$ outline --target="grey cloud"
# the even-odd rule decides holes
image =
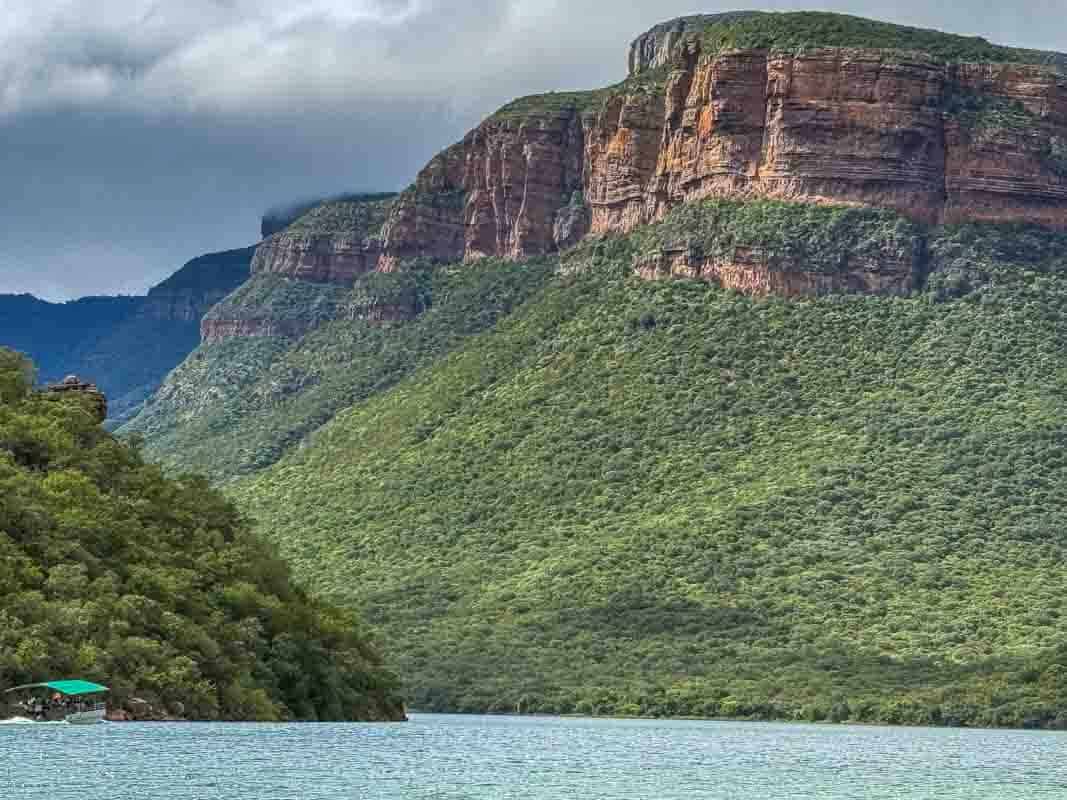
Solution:
[[[0,168],[10,190],[0,198],[0,292],[30,291],[58,298],[93,292],[140,291],[202,251],[249,244],[256,236],[261,210],[317,194],[400,189],[429,157],[512,96],[556,89],[591,88],[623,78],[627,43],[644,29],[676,15],[727,10],[735,3],[682,0],[328,0],[7,0],[0,22]],[[859,0],[822,3],[822,8],[978,35],[1003,43],[1067,50],[1067,24],[1059,2],[1030,2],[1026,14],[1003,2],[902,0],[892,5]],[[759,7],[777,10],[811,7],[805,0],[772,0]]]

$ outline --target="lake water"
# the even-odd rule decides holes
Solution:
[[[664,800],[705,797],[726,800],[886,799],[993,800],[1052,798],[1067,800],[1067,733],[984,731],[701,722],[413,715],[410,723],[387,725],[122,724],[81,727],[62,725],[0,725],[0,798],[6,800],[293,800],[381,799]]]

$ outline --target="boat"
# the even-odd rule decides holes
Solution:
[[[17,686],[6,690],[5,695],[24,691],[28,697],[14,704],[16,709],[34,721],[45,722],[63,721],[80,725],[101,723],[106,719],[107,707],[101,696],[109,691],[109,687],[83,680],[59,680]]]

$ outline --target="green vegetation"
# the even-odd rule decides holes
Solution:
[[[379,628],[418,708],[881,721],[895,724],[1067,725],[1067,636],[1063,635],[1067,461],[1062,422],[1067,411],[1066,236],[1031,227],[959,226],[930,234],[931,288],[913,298],[752,299],[689,281],[641,282],[628,274],[651,233],[587,244],[571,255],[563,273],[486,333],[465,339],[400,382],[364,396],[276,465],[231,487],[233,494],[316,593],[354,606]],[[900,233],[889,218],[860,217],[857,226]],[[754,214],[789,213],[770,206]]]
[[[995,45],[982,38],[953,35],[934,30],[915,28],[835,13],[815,12],[762,13],[735,14],[725,19],[711,18],[699,35],[706,52],[716,52],[726,49],[745,49],[754,48],[793,51],[816,47],[864,48],[924,53],[938,60],[948,62],[981,62],[1038,64],[1061,70],[1067,63],[1067,56],[1060,53],[1031,50]]]
[[[280,335],[230,338],[201,345],[178,367],[169,375],[157,393],[147,401],[138,415],[118,432],[123,435],[132,434],[143,437],[146,443],[145,453],[154,461],[164,461],[160,448],[173,444],[172,436],[190,448],[197,440],[181,438],[181,431],[185,426],[205,424],[198,432],[207,438],[238,424],[235,414],[214,414],[220,407],[233,403],[253,386],[276,359],[292,345],[292,340]]]
[[[413,316],[424,312],[431,306],[433,294],[433,279],[432,266],[406,265],[404,269],[386,273],[372,272],[361,278],[354,286],[346,302],[346,316],[353,319],[366,319],[376,309],[384,308],[402,310],[405,314]]]
[[[1001,46],[979,37],[968,37],[828,12],[772,12],[742,11],[682,18],[683,37],[700,40],[703,53],[713,54],[730,49],[761,49],[796,52],[818,47],[878,49],[903,53],[922,53],[934,59],[948,63],[971,62],[1019,63],[1043,66],[1059,71],[1067,70],[1067,54]],[[519,98],[504,106],[492,116],[491,120],[502,121],[591,113],[601,110],[609,99],[617,95],[641,93],[662,94],[674,64],[669,64],[638,73],[611,87],[587,91],[552,92]],[[1015,121],[1010,112],[1018,111],[1005,101],[1002,108],[984,107],[980,118],[993,123],[998,115],[1008,122]],[[662,29],[674,29],[676,23],[667,23]]]
[[[491,120],[502,121],[514,120],[523,121],[529,118],[555,116],[567,116],[571,114],[599,110],[606,96],[604,90],[593,90],[589,91],[551,92],[521,97],[505,105],[492,115]]]
[[[408,324],[384,326],[359,319],[330,321],[297,340],[272,337],[233,340],[201,347],[168,378],[157,397],[123,432],[144,435],[148,454],[171,469],[200,471],[218,482],[268,466],[344,408],[391,387],[416,370],[443,357],[470,336],[488,329],[544,284],[556,265],[550,260],[518,264],[487,259],[476,264],[446,268],[423,264],[408,265],[409,273],[363,276],[348,293],[335,296],[341,316],[360,317],[373,305],[389,305],[400,296],[412,300],[414,308],[429,309]]]
[[[367,204],[374,205],[395,199],[395,193],[345,193],[272,208],[265,212],[261,220],[261,237],[265,239],[276,233],[281,232],[320,206],[332,204]]]
[[[300,216],[285,229],[287,234],[295,236],[308,235],[334,235],[341,234],[360,238],[375,237],[379,235],[395,199],[395,195],[381,195],[355,196],[324,203],[313,208]]]
[[[205,316],[205,321],[245,321],[268,320],[275,323],[292,323],[305,329],[335,317],[337,308],[348,292],[346,287],[323,283],[300,280],[272,273],[260,273],[254,275],[231,294],[211,309]]]
[[[201,478],[165,479],[157,467],[146,465],[133,447],[122,444],[98,426],[76,397],[55,403],[31,394],[32,374],[28,361],[9,350],[0,350],[0,687],[73,674],[111,685],[117,703],[135,695],[198,719],[393,719],[403,716],[394,678],[385,670],[352,614],[309,599],[292,585],[287,568],[263,542],[252,535],[234,508]]]
[[[684,246],[694,247],[708,257],[732,259],[738,248],[758,250],[766,253],[771,264],[803,263],[808,270],[835,274],[848,267],[850,260],[891,256],[905,261],[914,255],[923,235],[921,227],[893,211],[859,207],[814,205],[761,200],[752,202],[711,200],[678,206],[661,222],[639,230],[630,238],[640,253],[647,254],[665,248]]]
[[[505,105],[489,118],[494,121],[522,121],[539,118],[594,114],[602,110],[610,99],[619,95],[662,94],[670,73],[670,67],[662,67],[632,76],[621,82],[605,88],[587,91],[551,92],[519,98]]]
[[[1017,135],[1040,129],[1042,121],[1039,116],[1028,111],[1022,103],[999,97],[968,92],[958,92],[949,96],[946,103],[946,109],[972,137],[987,141],[1007,133]],[[1052,161],[1053,155],[1050,151],[1047,158]]]

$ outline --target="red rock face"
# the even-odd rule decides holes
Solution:
[[[420,256],[454,260],[493,256],[520,258],[569,246],[583,235],[625,232],[659,219],[680,203],[703,198],[774,198],[797,202],[858,204],[891,208],[927,224],[967,221],[1032,222],[1067,228],[1067,80],[1039,67],[982,64],[947,66],[924,57],[861,49],[813,49],[796,56],[749,50],[702,56],[696,44],[678,46],[674,30],[635,45],[634,59],[644,68],[663,63],[669,49],[676,64],[664,90],[613,95],[582,121],[577,111],[536,112],[492,118],[432,162],[395,207],[386,227],[380,269],[393,269],[402,259]],[[1017,103],[1023,124],[1004,124],[1003,109]],[[585,195],[580,216],[568,205],[576,189]],[[959,108],[960,97],[981,108],[976,114]]]
[[[584,137],[577,112],[567,110],[557,113],[490,120],[468,135],[465,139],[437,156],[418,176],[413,187],[400,196],[383,231],[384,251],[378,268],[389,272],[405,259],[427,257],[442,261],[468,260],[488,256],[518,258],[557,250],[557,227],[560,236],[574,238],[575,222],[572,217],[556,226],[558,215],[573,213],[565,210],[574,192],[582,189]]]
[[[970,221],[1024,221],[1067,227],[1067,83],[1042,68],[1007,65],[961,65],[949,68],[935,62],[867,50],[819,49],[796,56],[773,56],[761,51],[739,51],[701,59],[690,53],[685,68],[676,70],[668,83],[655,170],[647,170],[658,98],[613,99],[587,134],[587,171],[594,233],[614,232],[659,219],[676,204],[705,197],[769,197],[802,202],[852,203],[892,208],[926,223]],[[1004,127],[993,108],[1018,101],[1030,123]],[[972,97],[987,110],[970,115],[953,109],[953,99]]]
[[[418,175],[414,184],[397,198],[382,231],[383,252],[377,269],[387,272],[394,270],[401,261],[416,258],[429,258],[445,261],[458,261],[463,255],[466,153],[466,140],[437,155]]]
[[[586,199],[592,211],[591,228],[593,232],[623,232],[631,230],[650,218],[654,204],[654,186],[658,160],[662,145],[664,113],[667,103],[662,96],[637,95],[632,97],[613,97],[595,122],[586,129]]]
[[[303,280],[325,283],[350,284],[358,277],[375,269],[381,254],[381,241],[375,238],[346,235],[302,235],[283,232],[269,237],[257,249],[251,265],[251,274],[268,273],[282,274]]]
[[[1030,221],[1060,228],[1067,224],[1067,79],[1033,66],[975,64],[955,67],[950,74],[958,91],[980,97],[999,98],[1025,109],[1025,115],[1000,112],[1009,124],[991,124],[990,114],[960,115],[946,120],[947,153],[945,222],[978,221]]]
[[[658,252],[637,262],[636,273],[647,280],[682,278],[702,280],[751,295],[815,296],[833,293],[866,294],[905,296],[917,286],[920,270],[918,251],[904,258],[892,253],[872,257],[854,258],[840,272],[828,273],[811,270],[804,264],[786,260],[773,260],[765,253],[747,248],[738,248],[731,259],[710,258],[689,249],[680,248]]]
[[[379,197],[340,199],[323,203],[309,210],[282,231],[266,238],[256,249],[251,265],[251,274],[275,274],[306,281],[350,286],[359,276],[375,269],[382,252],[380,234],[393,203],[392,197]]]

